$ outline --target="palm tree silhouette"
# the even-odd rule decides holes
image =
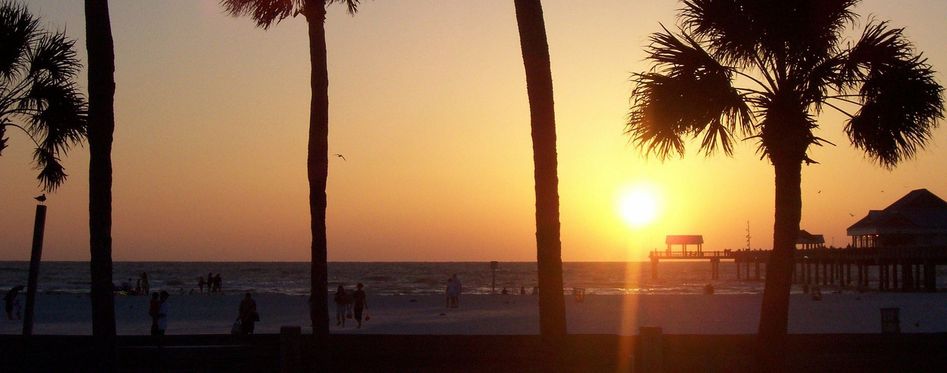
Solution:
[[[27,8],[10,2],[3,2],[0,6],[0,154],[8,145],[7,128],[19,129],[26,134],[35,145],[33,156],[36,167],[40,171],[37,178],[43,191],[52,192],[63,183],[67,176],[59,159],[74,145],[82,142],[86,133],[86,104],[74,81],[81,67],[74,48],[74,41],[67,39],[63,32],[49,32],[39,28],[39,20],[28,12]]]
[[[114,95],[115,91],[114,68],[114,48],[109,15],[108,0],[85,0],[86,43],[88,54],[88,79],[89,99],[88,136],[90,157],[89,172],[89,211],[92,326],[98,370],[109,371],[113,370],[116,328],[112,276],[111,220],[112,216],[112,170],[111,155],[114,127]]]
[[[560,337],[566,334],[566,324],[563,291],[559,207],[555,120],[553,90],[550,61],[541,0],[515,0],[514,2],[523,59],[527,81],[527,90],[530,108],[534,165],[536,204],[536,228],[539,299],[540,331],[544,337]]]
[[[684,155],[685,138],[700,138],[700,150],[707,156],[721,148],[726,155],[732,154],[734,133],[758,140],[758,152],[773,164],[775,172],[775,215],[773,249],[768,265],[758,333],[760,350],[757,361],[760,369],[779,369],[785,346],[794,244],[799,231],[802,204],[800,187],[802,163],[815,163],[807,154],[809,146],[829,143],[813,134],[819,125],[815,117],[825,108],[837,110],[847,117],[844,129],[852,144],[887,169],[923,150],[943,113],[942,88],[934,79],[934,72],[903,34],[903,29],[891,27],[887,22],[869,21],[856,42],[847,44],[842,35],[859,17],[852,9],[859,0],[685,0],[679,14],[679,30],[675,33],[666,28],[650,37],[648,59],[654,63],[652,70],[634,75],[635,84],[626,132],[645,154],[665,159],[674,154]]]
[[[247,16],[254,20],[258,26],[267,29],[274,24],[288,17],[303,14],[307,20],[310,46],[311,80],[311,98],[308,160],[307,164],[310,193],[311,232],[312,236],[311,257],[311,285],[312,305],[310,315],[315,337],[327,344],[329,326],[327,276],[326,212],[327,201],[325,191],[328,171],[328,80],[325,28],[326,5],[334,3],[343,3],[347,8],[348,13],[354,15],[357,11],[359,0],[221,0],[221,3],[228,13],[235,16]]]

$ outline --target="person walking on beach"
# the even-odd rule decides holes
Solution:
[[[251,294],[249,292],[244,294],[246,295],[239,305],[239,312],[238,316],[241,322],[241,333],[245,335],[249,335],[254,333],[255,323],[260,320],[257,310],[256,302],[252,298]]]
[[[214,278],[214,282],[215,292],[222,292],[222,282],[221,275],[219,272]]]
[[[209,272],[207,276],[207,287],[208,293],[212,293],[213,291],[214,283],[214,279],[213,274]]]
[[[451,278],[449,279],[447,293],[448,291],[448,308],[459,308],[459,298],[462,291],[462,285],[457,275],[458,274],[453,274]]]
[[[198,283],[199,291],[202,295],[204,291],[204,289],[205,281],[202,275],[198,277]]]
[[[453,304],[454,284],[454,277],[447,277],[447,289],[444,289],[444,293],[446,300],[444,303],[444,308],[450,308],[451,304]]]
[[[149,304],[149,309],[148,313],[152,321],[151,325],[150,334],[154,336],[158,335],[158,315],[160,310],[160,306],[159,293],[155,292],[151,294],[151,298]]]
[[[366,295],[363,289],[364,285],[361,283],[357,283],[357,288],[352,295],[354,316],[356,320],[357,324],[357,328],[361,328],[362,322],[364,309],[367,308]]]
[[[351,318],[351,310],[352,298],[345,290],[343,285],[339,285],[334,296],[334,301],[336,305],[336,312],[337,326],[344,327],[346,318]]]
[[[169,312],[169,306],[167,301],[170,295],[167,291],[162,290],[160,293],[160,299],[157,316],[157,322],[156,335],[162,336],[165,335],[167,328],[167,323]]]
[[[142,272],[140,276],[141,287],[141,291],[139,294],[147,295],[150,291],[150,285],[148,275],[146,272]]]

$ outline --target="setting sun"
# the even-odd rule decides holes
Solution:
[[[660,207],[660,198],[657,189],[650,185],[646,184],[638,184],[625,189],[620,195],[618,203],[618,212],[627,224],[633,227],[641,227],[647,225],[656,219],[659,213]]]

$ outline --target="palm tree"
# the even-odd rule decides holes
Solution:
[[[92,323],[99,361],[105,370],[111,370],[114,351],[114,339],[116,332],[114,303],[112,287],[111,204],[112,170],[111,155],[114,127],[114,51],[107,0],[85,0],[86,40],[88,55],[89,123],[88,134],[90,153],[89,180],[89,208]]]
[[[7,1],[0,3],[0,154],[8,145],[7,128],[19,129],[26,134],[35,146],[33,156],[36,167],[39,171],[38,178],[42,190],[52,192],[63,183],[67,176],[59,159],[74,145],[82,142],[86,133],[86,109],[85,102],[74,81],[81,67],[74,49],[75,42],[66,38],[63,32],[53,33],[40,29],[38,19],[29,13],[26,7]]]
[[[719,149],[730,156],[735,133],[758,140],[758,152],[772,163],[775,171],[775,212],[773,252],[769,260],[758,332],[760,369],[779,369],[785,345],[794,244],[798,234],[802,205],[800,188],[802,163],[815,163],[807,154],[809,146],[829,143],[815,135],[818,114],[826,107],[843,113],[847,118],[844,129],[852,144],[887,169],[923,150],[943,113],[942,88],[935,80],[933,70],[903,35],[903,29],[891,27],[887,22],[869,21],[855,43],[845,42],[843,36],[859,16],[851,10],[859,0],[685,0],[679,14],[679,30],[675,33],[666,29],[651,36],[648,57],[654,64],[652,70],[634,75],[635,86],[626,132],[645,154],[665,159],[673,154],[683,155],[685,137],[700,138],[700,151],[709,156]]]
[[[527,90],[530,108],[533,150],[536,203],[536,227],[540,328],[543,337],[560,337],[566,334],[566,325],[563,289],[559,211],[555,114],[550,62],[541,1],[537,0],[515,0],[514,2],[527,83]]]
[[[360,0],[220,0],[223,6],[232,16],[247,16],[254,20],[258,26],[265,29],[289,17],[301,14],[305,16],[308,26],[311,72],[310,82],[311,86],[310,121],[307,168],[310,191],[311,232],[312,236],[311,253],[311,299],[310,316],[313,328],[313,334],[326,344],[329,332],[326,225],[326,212],[327,200],[325,192],[328,172],[328,78],[325,27],[326,5],[334,3],[343,3],[347,8],[348,14],[355,15]]]

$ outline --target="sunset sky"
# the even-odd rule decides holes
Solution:
[[[359,14],[350,18],[341,6],[332,6],[327,21],[330,85],[330,152],[344,154],[347,159],[330,158],[328,223],[330,261],[529,261],[535,259],[532,161],[527,94],[512,1],[490,0],[364,1]],[[309,58],[305,22],[300,16],[263,31],[249,19],[227,17],[215,1],[122,1],[110,3],[116,60],[116,123],[113,162],[113,259],[118,260],[228,261],[303,261],[309,259],[308,190],[305,170],[309,99]],[[552,63],[557,118],[563,261],[641,260],[669,234],[703,234],[706,251],[745,247],[748,221],[753,247],[771,248],[773,216],[773,168],[755,153],[756,142],[741,142],[733,157],[703,158],[692,144],[684,158],[663,162],[643,158],[623,133],[633,73],[648,69],[643,50],[649,34],[674,23],[677,1],[543,1]],[[818,135],[838,145],[812,149],[811,157],[822,163],[803,168],[803,228],[839,246],[849,242],[844,230],[871,209],[881,209],[911,190],[924,187],[947,199],[947,125],[937,129],[928,150],[892,171],[882,169],[848,144],[841,115],[825,113]],[[32,146],[23,134],[9,130],[10,145],[0,158],[0,260],[28,260],[35,202],[31,197],[40,193],[30,161]],[[64,162],[71,178],[49,198],[44,260],[88,260],[88,147],[75,148]],[[906,27],[906,34],[934,65],[940,84],[947,84],[947,0],[870,1],[857,7],[863,26],[869,15]],[[49,28],[64,29],[77,43],[79,57],[86,61],[82,1],[30,0],[28,6]],[[628,191],[645,186],[659,195],[655,220],[643,225],[628,225],[620,207]]]

